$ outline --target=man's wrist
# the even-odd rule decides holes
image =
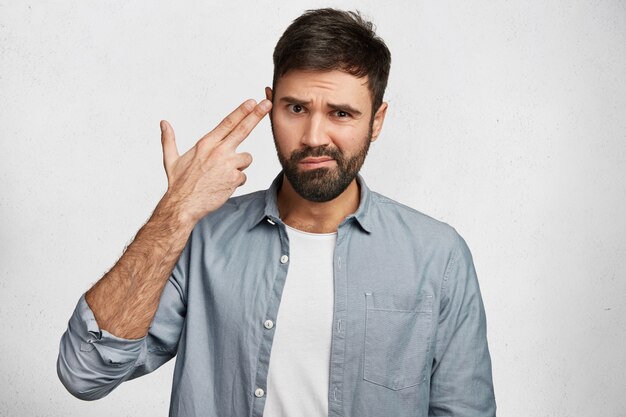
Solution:
[[[188,212],[181,203],[180,199],[168,191],[164,195],[158,204],[153,214],[151,219],[157,220],[165,227],[169,229],[173,232],[178,231],[187,231],[189,234],[199,220],[199,218]]]

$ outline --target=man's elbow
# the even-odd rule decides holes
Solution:
[[[105,389],[102,385],[98,383],[98,378],[85,372],[74,368],[69,365],[63,355],[59,355],[57,362],[57,374],[61,382],[70,394],[81,400],[88,401],[93,401],[105,397],[112,389]]]

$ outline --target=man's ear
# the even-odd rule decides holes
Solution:
[[[376,112],[373,117],[374,119],[372,125],[372,135],[371,142],[375,141],[378,137],[381,131],[385,117],[388,106],[388,102],[383,102],[380,106]]]
[[[272,89],[268,86],[264,88],[266,89],[265,90],[266,98],[267,99],[271,101],[272,101],[273,93]]]

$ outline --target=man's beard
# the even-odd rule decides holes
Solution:
[[[294,189],[302,198],[314,202],[326,202],[334,199],[347,189],[359,172],[365,160],[371,142],[372,130],[371,125],[367,137],[363,142],[363,146],[351,157],[346,157],[338,148],[326,146],[312,147],[307,146],[293,152],[288,158],[281,154],[274,134],[278,158],[283,168],[283,172]],[[299,162],[308,157],[321,157],[326,156],[334,159],[337,166],[332,168],[325,167],[302,171],[299,168]]]

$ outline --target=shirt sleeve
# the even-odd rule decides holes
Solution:
[[[186,308],[182,290],[178,280],[172,275],[165,286],[154,318],[147,335],[139,339],[123,339],[99,328],[93,313],[82,295],[69,321],[67,329],[61,339],[57,364],[57,372],[61,381],[70,393],[83,400],[95,400],[105,396],[123,382],[151,372],[175,356],[184,320]]]
[[[431,378],[431,390],[429,408],[429,416],[482,417],[493,417],[497,414],[493,387],[491,363],[486,334],[486,319],[478,282],[470,251],[463,239],[457,235],[458,243],[450,257],[442,286],[442,295],[439,320]]]

